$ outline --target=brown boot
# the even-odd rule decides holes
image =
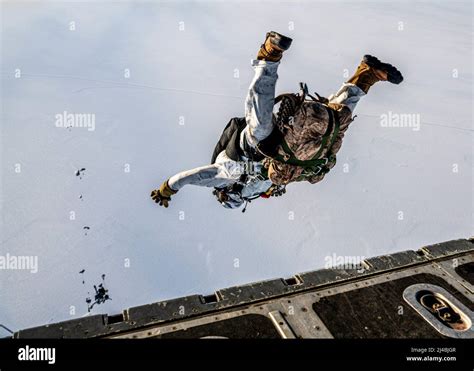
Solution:
[[[365,55],[358,67],[356,73],[346,82],[354,84],[366,93],[367,93],[370,87],[377,82],[382,81],[388,81],[395,84],[400,84],[403,80],[403,75],[395,67],[389,64],[381,62],[380,60],[373,56],[369,55]]]
[[[289,48],[292,42],[292,39],[273,31],[267,33],[265,42],[262,44],[257,56],[257,60],[262,60],[274,62],[277,62],[281,60],[283,52]]]

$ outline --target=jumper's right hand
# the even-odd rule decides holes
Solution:
[[[168,180],[166,180],[160,187],[160,188],[152,191],[151,194],[151,198],[157,203],[161,206],[168,207],[171,200],[171,196],[177,193],[178,192],[172,189],[171,189],[169,185],[168,184]]]

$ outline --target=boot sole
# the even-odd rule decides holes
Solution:
[[[270,37],[271,43],[279,48],[283,50],[287,50],[291,46],[292,40],[292,39],[288,37],[273,31],[267,33],[266,38]]]
[[[397,68],[390,64],[381,62],[378,58],[370,55],[365,55],[362,60],[369,66],[374,68],[378,70],[381,70],[387,73],[387,80],[394,84],[399,84],[403,81],[403,77],[401,73]]]

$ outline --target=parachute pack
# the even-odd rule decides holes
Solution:
[[[308,89],[306,83],[300,83],[300,92],[281,94],[275,98],[275,105],[279,104],[278,113],[274,115],[275,127],[271,134],[257,145],[257,149],[251,148],[245,140],[243,149],[240,145],[240,135],[246,125],[245,118],[232,118],[226,126],[215,148],[210,163],[214,163],[219,153],[225,150],[228,157],[235,161],[240,161],[243,155],[253,161],[266,161],[266,169],[272,163],[303,167],[303,172],[297,181],[302,181],[309,177],[327,173],[336,161],[336,156],[332,151],[332,147],[339,133],[340,123],[337,113],[327,105],[327,99],[322,97],[315,93],[316,97],[308,93]],[[318,150],[311,158],[301,159],[293,150],[285,138],[287,131],[295,129],[294,122],[295,117],[299,114],[306,118],[312,117],[312,110],[315,102],[323,105],[327,111],[329,120],[326,131],[318,140]]]

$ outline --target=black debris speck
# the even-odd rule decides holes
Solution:
[[[78,170],[75,173],[75,175],[81,179],[82,179],[83,173],[85,172],[86,168],[82,168]]]

